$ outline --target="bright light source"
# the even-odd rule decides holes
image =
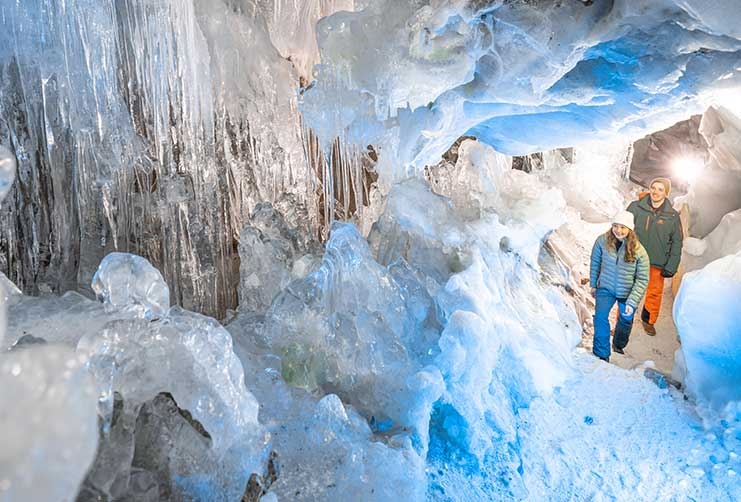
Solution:
[[[687,156],[683,157],[677,157],[672,162],[672,169],[676,176],[688,182],[691,182],[697,178],[704,168],[704,163],[701,159],[694,157]]]

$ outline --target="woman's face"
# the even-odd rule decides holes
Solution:
[[[617,239],[622,240],[626,238],[630,232],[629,228],[623,225],[619,224],[612,224],[612,230],[613,234]]]

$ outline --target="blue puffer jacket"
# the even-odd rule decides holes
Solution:
[[[618,298],[628,298],[626,303],[636,308],[644,294],[648,285],[650,262],[648,255],[643,246],[639,242],[635,255],[635,261],[631,263],[625,262],[625,245],[621,246],[617,252],[613,248],[608,246],[605,234],[602,234],[595,242],[591,253],[590,284],[592,288],[606,289],[612,293]]]

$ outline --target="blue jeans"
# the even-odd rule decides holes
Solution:
[[[594,328],[593,352],[596,356],[602,358],[609,357],[611,352],[610,347],[610,327],[608,315],[616,301],[618,303],[619,313],[617,324],[614,333],[613,345],[617,348],[623,349],[627,345],[632,327],[633,317],[635,313],[635,308],[629,317],[625,315],[626,298],[618,298],[611,292],[605,289],[597,289],[595,301]]]

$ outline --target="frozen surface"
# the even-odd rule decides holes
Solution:
[[[8,303],[8,322],[6,338],[2,348],[9,347],[22,337],[28,335],[43,339],[51,343],[60,343],[74,348],[81,337],[87,334],[100,332],[105,324],[123,316],[110,312],[106,312],[102,304],[84,297],[77,293],[69,292],[60,297],[51,295],[42,297],[25,296],[18,294],[12,297]]]
[[[337,11],[353,11],[355,2],[351,0],[276,0],[259,0],[252,2],[243,0],[241,4],[245,5],[247,11],[255,5],[262,14],[266,22],[271,42],[282,56],[290,59],[301,77],[311,81],[313,65],[319,61],[319,52],[315,32],[315,27],[318,20]]]
[[[267,315],[265,333],[268,344],[282,355],[282,374],[289,383],[312,390],[337,393],[369,418],[374,417],[378,428],[384,432],[405,430],[424,436],[426,429],[425,416],[414,413],[416,402],[428,407],[439,396],[439,375],[422,370],[430,357],[438,324],[431,297],[414,278],[413,274],[403,262],[387,269],[373,260],[367,242],[359,234],[354,226],[335,224],[321,267],[302,281],[296,281],[277,297]]]
[[[741,251],[713,261],[703,268],[685,275],[674,305],[674,317],[681,340],[686,373],[684,381],[688,391],[702,407],[733,417],[737,416],[741,401],[741,330]]]
[[[16,160],[14,154],[6,147],[0,144],[0,201],[3,200],[10,189],[15,178],[16,170]]]
[[[0,501],[27,500],[73,500],[90,464],[95,456],[98,439],[98,423],[92,381],[84,365],[84,358],[67,347],[45,346],[16,350],[10,353],[0,353],[0,458]]]
[[[677,200],[677,204],[687,204],[689,211],[689,231],[692,236],[700,238],[707,236],[721,221],[726,214],[741,208],[741,150],[738,144],[738,138],[741,134],[741,119],[726,108],[721,107],[715,108],[711,107],[703,114],[700,126],[700,132],[707,142],[709,157],[697,178],[690,183],[687,195]]]
[[[488,207],[485,216],[467,224],[450,200],[433,193],[423,182],[411,181],[395,187],[370,238],[370,247],[353,226],[335,224],[321,267],[302,281],[294,281],[273,303],[263,326],[253,325],[260,342],[281,355],[279,370],[288,383],[316,392],[333,393],[360,413],[371,430],[405,452],[409,491],[417,501],[420,492],[412,487],[422,474],[414,457],[424,454],[433,470],[452,459],[482,474],[490,471],[494,457],[502,463],[497,469],[517,478],[518,453],[508,445],[517,438],[516,410],[535,396],[548,394],[571,374],[568,355],[579,340],[579,322],[557,290],[545,286],[523,256],[537,254],[542,237],[560,222],[534,198],[521,197],[520,204],[513,203],[524,191],[506,183],[498,194],[486,193],[510,171],[502,170],[487,173],[487,166],[498,161],[494,152],[479,145],[478,163],[462,160],[460,168],[472,174],[472,179],[459,178],[463,183],[481,182]],[[517,247],[502,247],[501,241],[511,229],[499,222],[492,206],[498,204],[514,225],[530,214],[536,222]],[[399,463],[394,461],[371,482],[385,487]],[[523,494],[521,480],[512,480],[519,488],[494,487],[490,494]],[[357,479],[354,471],[337,466],[336,478]],[[240,322],[235,320],[233,333],[239,340]],[[286,472],[300,484],[304,479]],[[249,322],[242,322],[241,329],[248,330]]]
[[[236,352],[245,365],[256,369],[246,374],[247,384],[260,402],[260,420],[271,433],[271,444],[280,472],[269,493],[284,499],[303,501],[340,499],[352,492],[359,500],[386,500],[398,497],[410,500],[422,500],[425,488],[424,457],[414,450],[409,441],[390,441],[388,437],[374,433],[372,425],[352,407],[345,404],[334,393],[321,396],[287,384],[280,374],[281,360],[258,343],[260,338],[255,331],[260,325],[255,318],[241,315],[227,326],[234,336]]]
[[[688,271],[699,269],[711,262],[722,257],[735,254],[741,250],[741,208],[725,215],[717,226],[705,237],[701,239],[691,237],[686,240],[684,245],[683,266]]]
[[[240,311],[263,314],[271,304],[274,297],[293,280],[303,278],[319,265],[319,259],[312,254],[322,250],[317,242],[305,242],[298,229],[290,229],[281,213],[269,204],[257,204],[248,224],[240,233],[239,245],[240,261],[240,274],[239,305]]]
[[[257,309],[241,309],[226,330],[211,319],[174,307],[155,319],[146,319],[138,296],[122,295],[123,303],[105,307],[74,295],[33,299],[13,294],[10,309],[30,321],[13,321],[12,339],[21,331],[70,344],[77,342],[97,385],[103,428],[101,447],[83,486],[82,496],[131,496],[154,501],[162,489],[169,496],[234,500],[242,496],[250,472],[263,473],[269,447],[274,470],[265,497],[292,500],[334,500],[351,493],[359,500],[576,500],[584,496],[673,500],[685,497],[731,500],[739,498],[739,422],[733,413],[732,376],[711,374],[703,352],[715,338],[697,334],[686,342],[688,388],[701,407],[643,377],[643,367],[627,373],[574,349],[581,339],[583,296],[579,282],[580,256],[608,223],[598,210],[584,215],[572,190],[597,194],[605,204],[619,204],[622,182],[617,178],[579,176],[580,164],[562,165],[562,156],[547,160],[542,170],[512,173],[505,159],[482,142],[463,142],[456,162],[429,169],[429,184],[414,179],[394,186],[367,240],[352,225],[336,223],[318,267],[293,274],[304,256],[273,208],[263,207],[252,222],[252,249],[290,250],[283,255],[255,256],[250,269],[268,277],[277,269],[291,278],[263,314]],[[701,362],[700,376],[712,376],[715,389],[728,389],[719,408],[703,400],[703,387],[690,383]],[[685,321],[709,309],[741,310],[730,302],[741,296],[735,289],[714,305],[689,306]],[[596,147],[576,162],[611,162],[621,156]],[[150,283],[148,276],[125,275],[122,281],[110,280],[109,290]],[[686,275],[684,288],[691,299],[693,273]],[[77,325],[83,333],[78,343],[72,332]],[[464,188],[472,198],[459,197]]]
[[[698,1],[534,2],[421,2],[326,0],[170,0],[156,3],[139,0],[2,0],[0,142],[18,157],[20,188],[12,189],[0,236],[7,252],[0,261],[0,269],[29,295],[87,288],[100,260],[110,251],[132,252],[152,260],[171,288],[172,303],[221,318],[238,304],[237,238],[257,203],[268,202],[282,209],[292,228],[325,237],[332,217],[363,210],[365,173],[358,159],[370,144],[380,155],[378,169],[383,187],[432,165],[457,138],[468,133],[506,153],[527,153],[621,135],[634,137],[702,110],[720,94],[739,85],[737,13],[729,9],[730,2],[715,2],[700,10]]]
[[[392,166],[433,164],[454,140],[466,133],[474,135],[505,153],[519,154],[584,143],[616,134],[636,135],[648,129],[656,130],[704,109],[703,97],[715,90],[738,87],[740,75],[737,66],[741,44],[732,22],[717,22],[724,17],[738,20],[730,2],[715,3],[702,10],[693,2],[653,1],[581,2],[493,2],[485,4],[444,0],[432,6],[389,1],[372,3],[357,13],[337,13],[319,24],[319,41],[322,57],[316,87],[305,94],[304,109],[311,125],[326,139],[343,134],[361,144],[371,143],[385,146]]]
[[[737,500],[741,493],[737,477],[741,463],[738,456],[741,425],[737,420],[712,424],[706,431],[694,417],[691,408],[685,407],[681,396],[660,388],[643,376],[644,367],[629,371],[599,362],[583,353],[576,357],[578,376],[555,392],[552,399],[537,399],[520,415],[522,426],[520,433],[524,475],[529,491],[527,500],[703,500]]]
[[[26,439],[21,435],[10,451],[28,477],[39,471],[49,478],[38,489],[67,490],[67,496],[24,496],[19,499],[59,500],[73,497],[82,483],[81,499],[133,497],[138,500],[183,499],[239,500],[252,473],[262,473],[270,434],[258,423],[258,403],[245,386],[242,365],[233,353],[231,335],[213,319],[177,308],[164,309],[168,289],[157,270],[141,257],[119,253],[110,256],[101,265],[95,286],[106,306],[70,292],[63,296],[26,297],[8,287],[10,323],[4,346],[15,345],[12,353],[0,356],[2,390],[0,401],[5,408],[10,402],[20,403],[16,412],[3,415],[10,422],[2,431],[15,431],[30,413],[39,413],[34,428],[46,430]],[[53,463],[27,466],[20,452],[33,440],[37,451],[55,449],[77,468],[64,470]],[[14,378],[21,369],[28,375],[38,372],[55,386],[16,379],[34,388],[23,398],[24,389],[5,378]],[[71,437],[77,451],[63,443]],[[95,452],[101,420],[100,447]],[[90,420],[90,427],[80,425],[82,419]],[[86,397],[89,417],[84,416]],[[9,457],[5,464],[15,465]],[[91,451],[84,457],[86,445]]]
[[[262,471],[270,447],[278,465],[265,500],[338,500],[350,493],[359,500],[658,499],[739,500],[739,434],[735,373],[738,287],[732,282],[739,257],[723,258],[688,276],[678,323],[686,344],[687,389],[700,408],[643,378],[641,371],[627,373],[575,351],[589,304],[578,281],[579,251],[598,234],[620,200],[623,136],[636,136],[703,109],[709,93],[739,85],[738,13],[729,2],[669,1],[523,2],[274,1],[0,0],[0,141],[17,156],[20,182],[11,187],[2,218],[3,267],[25,291],[42,294],[86,287],[105,253],[125,250],[156,259],[159,271],[131,255],[111,255],[94,282],[105,306],[74,295],[31,298],[9,293],[11,329],[3,348],[27,335],[75,346],[95,380],[102,427],[101,446],[81,490],[84,498],[157,500],[162,492],[173,498],[240,500],[250,473]],[[94,412],[75,381],[26,407],[30,393],[19,391],[20,412],[52,406],[33,438],[4,427],[0,434],[49,446],[69,434],[81,434],[76,449],[95,444]],[[712,147],[713,163],[696,189],[691,208],[705,209],[717,187],[735,190],[738,122],[720,110],[703,132]],[[309,245],[321,222],[363,200],[356,147],[379,153],[373,214],[379,216],[368,237],[351,224],[336,222],[321,260]],[[616,145],[568,162],[555,156],[530,174],[515,169],[504,153],[524,153],[588,141],[607,137]],[[93,453],[59,473],[35,464],[24,471],[50,477],[36,488],[66,489],[66,493],[22,494],[21,499],[72,498]],[[63,349],[23,342],[12,354],[0,354],[0,367],[25,356],[53,369],[42,353]],[[227,331],[214,320],[169,304],[220,315],[235,306],[238,293],[241,307]],[[317,25],[322,60],[308,83],[308,69],[317,56],[308,23],[338,10]],[[461,143],[456,161],[439,164],[440,154],[466,132],[481,140]],[[705,211],[707,232],[732,208],[717,205]],[[56,436],[46,436],[68,413],[85,415]],[[0,376],[0,393],[14,389],[12,367]],[[8,155],[0,152],[1,183],[7,180]],[[722,255],[726,248],[709,238],[704,247]],[[706,312],[728,312],[708,323]],[[334,196],[347,206],[335,213]],[[237,280],[237,249],[243,266]]]
[[[136,442],[142,434],[139,425],[141,406],[165,392],[170,394],[179,408],[188,411],[204,430],[208,440],[200,455],[187,455],[187,443],[173,439],[170,447],[168,481],[174,498],[202,498],[208,496],[220,500],[238,500],[245,490],[250,474],[262,472],[269,436],[258,422],[258,403],[245,386],[243,368],[232,349],[232,339],[228,332],[213,319],[174,307],[165,311],[162,306],[167,299],[167,287],[156,269],[141,257],[119,253],[108,256],[100,266],[94,287],[106,302],[107,309],[127,317],[107,323],[99,332],[88,333],[78,341],[77,351],[87,356],[87,365],[94,378],[99,397],[99,413],[109,434],[87,479],[94,488],[115,497],[126,494],[116,480],[129,477],[128,485],[134,485],[135,469],[128,475],[127,450],[136,458]],[[116,396],[123,400],[123,409],[114,421]],[[157,415],[156,409],[147,411],[149,415]]]
[[[84,367],[85,360],[68,347],[58,346],[38,346],[40,340],[27,337],[28,344],[19,344],[9,353],[6,349],[6,306],[22,302],[22,294],[4,274],[0,274],[0,445],[0,500],[73,500],[94,457],[98,441],[98,424],[92,380]],[[0,201],[4,198],[15,175],[15,159],[4,147],[0,146]],[[12,342],[17,341],[11,333]]]
[[[306,210],[316,204],[315,177],[306,162],[297,104],[300,79],[317,57],[311,20],[349,5],[344,1],[174,1],[2,0],[0,4],[0,117],[0,144],[13,150],[18,159],[20,188],[11,189],[7,215],[1,220],[3,245],[10,251],[0,266],[26,293],[63,292],[70,289],[87,289],[100,259],[111,250],[132,252],[147,257],[159,268],[172,290],[173,303],[219,317],[236,304],[235,238],[256,202],[269,201],[293,206],[294,226],[300,222],[307,233],[318,226],[319,216]],[[295,59],[300,71],[287,58]]]
[[[105,423],[110,425],[114,412],[114,393],[124,399],[119,423],[129,421],[132,430],[141,406],[163,392],[170,393],[180,409],[186,410],[203,426],[211,441],[197,457],[177,453],[189,445],[174,440],[168,466],[173,496],[198,498],[211,491],[221,500],[233,500],[242,496],[250,474],[261,470],[268,438],[257,420],[257,402],[244,386],[242,365],[233,354],[230,335],[212,319],[174,308],[164,318],[153,322],[143,320],[123,320],[108,324],[100,334],[85,337],[79,341],[78,350],[89,356],[88,364],[95,379],[100,399],[99,412]],[[90,476],[94,487],[111,491],[113,496],[120,496],[113,481],[128,469],[127,464],[116,460],[126,450],[135,446],[131,432],[117,436],[113,426],[105,454],[99,457]]]
[[[108,311],[115,311],[127,308],[132,308],[141,313],[145,319],[155,319],[163,316],[170,307],[169,292],[168,287],[159,271],[155,268],[144,258],[126,253],[110,253],[102,261],[93,277],[92,284],[92,289]]]

